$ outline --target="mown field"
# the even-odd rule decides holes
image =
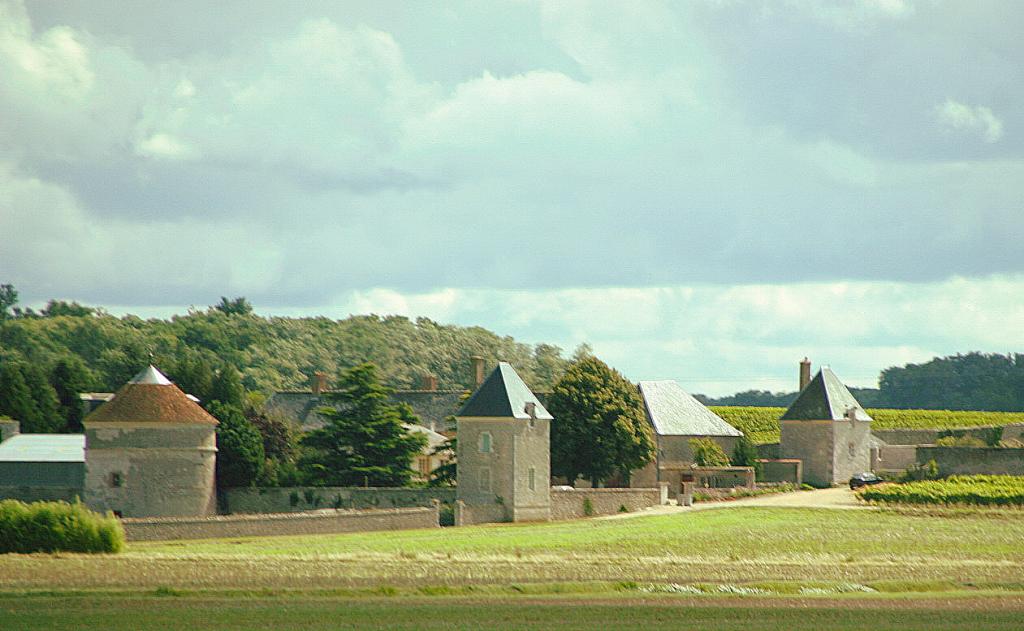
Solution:
[[[868,412],[874,420],[872,427],[878,429],[949,429],[986,426],[1000,426],[1024,422],[1024,413],[1007,412],[924,410],[868,409]],[[712,410],[730,424],[742,431],[756,443],[770,443],[779,441],[779,417],[785,412],[785,408],[776,407],[728,406],[712,406]]]
[[[0,628],[24,631],[56,631],[100,628],[112,631],[144,631],[152,629],[286,629],[319,630],[380,628],[407,630],[563,629],[567,630],[616,629],[697,629],[709,631],[743,628],[763,630],[877,630],[881,629],[938,630],[1019,629],[1024,604],[1020,596],[993,595],[971,598],[921,598],[848,601],[803,598],[749,599],[702,599],[671,597],[630,597],[574,598],[560,597],[468,598],[350,598],[326,595],[247,595],[207,596],[134,596],[116,595],[60,596],[0,596]]]
[[[987,585],[1024,584],[1024,515],[1017,510],[960,511],[948,518],[890,511],[735,507],[665,515],[533,524],[517,524],[361,534],[171,542],[134,543],[121,555],[0,555],[0,589],[270,589],[407,588],[593,581],[619,582],[744,584],[754,581],[818,581],[862,584],[906,580]]]

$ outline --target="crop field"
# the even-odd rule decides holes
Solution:
[[[925,410],[868,409],[868,413],[874,418],[873,427],[877,429],[949,429],[988,426],[1000,426],[1024,422],[1024,413],[1010,412]],[[731,406],[712,406],[712,410],[730,424],[742,431],[756,443],[770,443],[779,441],[779,417],[785,412],[785,408],[777,407]]]
[[[857,494],[863,499],[869,501],[896,504],[943,505],[1024,506],[1024,477],[1000,475],[971,475],[969,476],[954,476],[941,480],[912,482],[900,484],[888,484],[861,489]]]

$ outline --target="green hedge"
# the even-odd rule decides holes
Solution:
[[[111,553],[122,551],[125,543],[124,531],[119,521],[111,515],[103,516],[86,508],[79,503],[71,504],[64,502],[37,502],[29,504],[14,500],[2,500],[0,504],[0,553],[22,553],[68,551],[76,552]]]
[[[982,505],[1005,506],[1024,506],[1024,477],[1000,475],[975,475],[971,476],[954,476],[941,480],[929,480],[896,484],[887,484],[864,488],[857,493],[863,500],[890,503],[929,505]]]

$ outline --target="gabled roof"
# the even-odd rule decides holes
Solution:
[[[848,420],[847,412],[852,409],[857,420],[866,421],[872,420],[852,394],[841,381],[828,367],[821,369],[800,393],[783,415],[780,420]]]
[[[652,424],[657,435],[729,436],[741,436],[742,432],[733,427],[685,391],[673,379],[659,381],[641,381],[639,386],[648,418]]]
[[[0,462],[84,462],[85,435],[81,434],[17,434],[0,444]]]
[[[508,362],[499,362],[498,366],[489,375],[457,413],[457,417],[488,417],[530,419],[527,409],[528,402],[534,404],[534,418],[551,420],[553,418]]]
[[[84,419],[84,423],[97,422],[159,422],[216,425],[217,420],[191,399],[152,365],[139,373],[116,393],[112,399],[100,406]]]

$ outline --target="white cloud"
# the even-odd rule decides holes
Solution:
[[[995,143],[1003,137],[1003,122],[994,114],[990,108],[983,106],[971,106],[948,98],[944,103],[935,107],[934,113],[939,123],[944,129],[964,133],[978,134],[987,143]]]

